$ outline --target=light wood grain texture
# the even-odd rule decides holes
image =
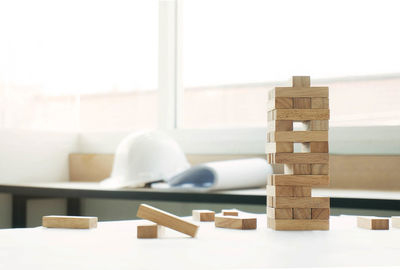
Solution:
[[[267,224],[268,228],[271,228],[275,230],[289,230],[287,231],[296,230],[329,230],[329,220],[314,220],[310,219],[302,220],[281,220],[268,218],[267,220]]]
[[[391,223],[393,228],[400,228],[400,216],[392,216],[391,219]]]
[[[228,216],[224,216],[216,215],[215,218],[215,226],[221,228],[239,229],[244,230],[256,229],[257,227],[257,219],[252,217],[242,217]]]
[[[271,98],[278,97],[324,97],[328,98],[329,96],[329,88],[327,87],[275,87],[271,92]]]
[[[329,120],[312,120],[310,121],[305,121],[303,122],[304,128],[305,130],[312,131],[327,131],[329,128]]]
[[[214,221],[215,217],[215,213],[214,211],[206,210],[192,210],[192,216],[193,220],[197,221],[206,222]]]
[[[329,220],[330,214],[330,208],[312,208],[311,211],[311,218],[314,219],[325,220]]]
[[[330,199],[326,197],[272,197],[272,207],[277,208],[329,208],[330,206]]]
[[[98,182],[103,180],[107,178],[111,175],[112,166],[113,166],[114,155],[110,154],[69,154],[69,177],[70,181],[74,182],[78,181],[89,182]]]
[[[137,238],[142,239],[151,239],[158,238],[159,225],[152,223],[154,224],[150,224],[138,225],[137,228]]]
[[[280,196],[289,197],[293,196],[293,187],[291,186],[279,186],[267,185],[266,189],[267,191],[267,196]]]
[[[329,173],[329,164],[311,164],[311,174],[314,175],[328,175]]]
[[[293,186],[293,196],[296,197],[311,197],[312,191],[310,186]],[[283,187],[285,186],[281,186],[279,187]]]
[[[292,86],[295,87],[303,87],[305,88],[310,87],[311,83],[310,76],[292,76]]]
[[[270,153],[268,154],[267,155],[269,164],[270,163],[292,164],[304,163],[315,164],[328,164],[329,162],[329,154],[327,153]]]
[[[266,200],[267,202],[267,207],[269,207],[273,208],[274,207],[273,203],[274,205],[273,200],[274,197],[273,196],[267,196]]]
[[[308,143],[302,143],[301,148],[302,152],[307,153],[328,153],[329,151],[329,146],[328,142],[310,142]]]
[[[296,109],[311,109],[311,98],[293,98],[293,108]]]
[[[273,174],[275,175],[270,175],[268,178],[268,185],[285,186],[325,186],[329,185],[329,175],[297,175],[277,174]]]
[[[153,207],[146,204],[140,204],[137,213],[137,217],[152,221],[153,222],[188,235],[192,237],[195,237],[199,227],[197,225],[187,221],[177,216],[162,210]]]
[[[311,219],[311,208],[294,208],[293,211],[293,219]]]
[[[270,100],[267,104],[267,110],[269,111],[275,109],[289,109],[293,108],[293,98],[285,97],[281,97],[283,98],[277,98]]]
[[[267,126],[267,130],[270,131],[293,131],[293,121],[287,120],[280,120],[276,121],[268,121]]]
[[[222,215],[225,216],[239,216],[239,211],[235,209],[224,209],[222,210],[221,211]]]
[[[275,208],[267,207],[267,217],[273,218],[276,219],[293,219],[293,209],[289,208]]]
[[[329,109],[329,99],[327,98],[311,98],[311,108],[314,109]]]
[[[330,114],[329,109],[274,109],[276,110],[269,111],[268,114],[268,120],[290,120],[297,121],[318,120],[329,120],[330,116]]]
[[[285,174],[302,175],[310,175],[311,173],[311,164],[284,164],[284,172]]]
[[[277,131],[275,132],[269,132],[270,138],[271,141],[280,142],[295,142],[299,143],[304,142],[315,142],[322,141],[324,142],[328,141],[328,131]]]
[[[266,153],[293,153],[293,143],[289,142],[285,142],[281,143],[266,143]]]
[[[360,229],[361,228],[372,230],[388,230],[389,228],[389,220],[388,218],[368,217],[357,217],[357,225]]]
[[[59,228],[80,229],[87,229],[96,228],[97,226],[98,218],[96,217],[73,216],[63,216],[51,215],[49,216],[43,216],[42,219],[42,225],[43,227],[52,228]]]

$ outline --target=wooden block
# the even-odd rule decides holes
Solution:
[[[328,153],[329,151],[329,146],[328,142],[310,142],[308,143],[302,143],[302,146],[301,151],[305,153]]]
[[[276,174],[268,176],[268,185],[285,186],[325,186],[329,184],[329,176],[327,175],[297,175],[279,174]]]
[[[293,121],[287,120],[280,120],[276,121],[272,120],[267,122],[267,130],[270,131],[293,131]]]
[[[275,208],[267,207],[267,217],[273,218],[276,219],[293,219],[293,210],[290,208]]]
[[[330,214],[330,208],[312,208],[311,211],[311,217],[312,219],[325,220],[329,220]]]
[[[142,239],[147,239],[158,238],[159,225],[152,223],[152,224],[137,225],[137,238]]]
[[[312,190],[310,186],[293,186],[293,196],[296,197],[311,197]],[[280,187],[286,187],[284,186],[277,186]]]
[[[285,174],[300,175],[310,175],[311,173],[311,164],[284,164],[284,172]]]
[[[324,142],[328,141],[328,131],[277,131],[275,132],[269,132],[270,139],[271,141],[280,142],[294,142],[298,143],[305,142],[320,142],[320,141]]]
[[[206,210],[192,210],[192,216],[193,220],[198,221],[214,221],[215,216],[215,212],[214,211]]]
[[[226,216],[215,215],[215,226],[218,227],[223,228],[238,229],[245,230],[256,229],[257,227],[257,219],[248,217],[246,218],[242,217]]]
[[[357,217],[357,225],[360,229],[361,228],[373,230],[388,230],[389,228],[389,220],[388,218],[368,217]]]
[[[293,196],[293,187],[291,186],[277,186],[267,185],[267,196],[280,196],[289,197]]]
[[[329,120],[313,120],[309,121],[304,121],[303,123],[305,130],[310,131],[325,131],[329,130]]]
[[[296,219],[311,219],[311,208],[294,208],[293,211],[293,218]]]
[[[329,96],[329,88],[327,87],[276,87],[271,91],[270,96],[271,98],[282,97],[323,97],[328,98]]]
[[[311,174],[314,175],[329,175],[329,164],[311,164]]]
[[[288,220],[283,220],[267,218],[268,229],[269,228],[276,230],[289,230],[287,231],[296,230],[329,230],[329,220],[318,220],[308,219],[302,220],[298,219]]]
[[[268,111],[268,119],[269,121],[274,120],[289,120],[297,121],[320,120],[329,120],[330,116],[330,113],[329,109],[274,109],[276,110]]]
[[[293,98],[293,108],[296,109],[311,109],[311,98]]]
[[[281,142],[277,143],[266,143],[266,153],[293,153],[293,143],[289,142]]]
[[[327,98],[311,98],[311,108],[314,109],[329,109],[329,99]]]
[[[169,228],[183,233],[188,235],[192,237],[195,237],[198,230],[199,226],[190,222],[186,221],[179,217],[170,213],[161,210],[153,207],[146,204],[140,204],[137,213],[137,217],[149,220],[158,224]]]
[[[266,199],[267,203],[267,207],[271,207],[272,209],[273,205],[273,196],[267,196]]]
[[[292,109],[293,107],[293,98],[287,97],[282,97],[280,98],[275,98],[269,101],[267,105],[267,110],[269,111],[275,109]],[[310,104],[310,109],[311,107],[311,103]],[[311,100],[309,101],[311,102]]]
[[[43,216],[42,219],[42,225],[43,227],[52,228],[60,228],[81,229],[87,229],[96,228],[97,226],[98,218],[96,217],[73,216],[61,216],[51,215],[49,216]]]
[[[293,87],[302,87],[307,88],[305,87],[310,87],[310,76],[293,76],[292,79],[292,83]]]
[[[326,197],[272,197],[272,207],[277,208],[329,208],[330,206],[330,199]]]
[[[237,209],[233,209],[227,210],[229,209],[224,209],[222,210],[221,211],[222,215],[225,216],[239,216],[239,211],[235,210]]]
[[[392,227],[395,228],[400,228],[400,216],[393,216],[391,217]]]
[[[271,153],[267,154],[269,164],[270,163],[291,164],[299,164],[299,163],[303,164],[307,163],[312,164],[312,163],[321,164],[328,164],[329,162],[329,154],[327,153]]]

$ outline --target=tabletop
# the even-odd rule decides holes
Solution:
[[[136,225],[143,224],[143,220],[100,222],[97,229],[86,230],[34,228],[28,229],[12,229],[0,230],[0,269],[6,269],[118,269],[234,269],[277,268],[284,267],[288,268],[331,267],[389,267],[400,266],[400,247],[398,239],[400,239],[400,228],[383,231],[373,231],[357,228],[355,217],[349,216],[331,217],[331,231],[276,231],[266,228],[266,215],[254,215],[258,220],[258,229],[246,231],[220,228],[216,228],[212,222],[202,222],[197,237],[192,238],[168,229],[161,239],[136,239]],[[184,219],[191,220],[190,216]]]

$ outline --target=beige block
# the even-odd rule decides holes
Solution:
[[[192,210],[192,216],[193,220],[198,221],[206,222],[210,221],[214,221],[215,216],[215,212],[214,211],[206,210]]]
[[[295,87],[301,87],[305,88],[310,87],[310,76],[292,76],[292,86]]]
[[[297,164],[301,163],[302,164],[306,163],[313,164],[328,164],[329,162],[329,154],[327,153],[271,153],[267,154],[268,163],[289,164]]]
[[[270,92],[270,96],[271,98],[280,97],[324,97],[328,98],[329,96],[329,88],[327,87],[276,87]]]
[[[267,196],[275,196],[273,197],[280,196],[289,197],[293,196],[293,187],[291,186],[277,186],[267,185]]]
[[[314,175],[329,175],[329,164],[311,164],[311,174]]]
[[[312,190],[310,186],[293,186],[293,196],[296,197],[311,197]],[[282,187],[284,187],[283,185]]]
[[[302,175],[310,175],[311,173],[311,164],[284,164],[284,172],[285,174]]]
[[[159,227],[160,227],[159,225],[152,223],[154,224],[150,224],[138,225],[137,228],[137,238],[142,239],[151,239],[158,238]]]
[[[222,215],[225,216],[239,216],[239,211],[235,209],[224,209],[222,210],[221,211]]]
[[[276,110],[269,111],[267,115],[268,115],[268,120],[290,120],[296,121],[319,120],[329,120],[330,116],[330,114],[329,109],[274,109]]]
[[[330,199],[326,197],[272,197],[272,207],[277,208],[329,208],[330,206]]]
[[[257,219],[248,217],[249,218],[242,217],[228,216],[224,216],[216,215],[215,218],[215,226],[218,227],[223,228],[238,229],[245,230],[256,229],[257,227]]]
[[[360,229],[361,228],[372,230],[389,230],[389,220],[388,218],[368,217],[357,217],[357,225]]]
[[[273,218],[276,219],[293,219],[293,209],[289,208],[275,208],[267,207],[267,217]]]
[[[329,220],[330,214],[330,209],[328,208],[312,208],[311,212],[312,216],[312,219],[327,220]]]
[[[271,141],[280,142],[295,142],[299,143],[304,142],[324,142],[328,141],[328,131],[277,131],[275,132],[268,132],[269,138]]]
[[[87,229],[96,228],[97,226],[98,218],[96,217],[74,216],[61,216],[51,215],[49,216],[43,216],[42,219],[42,225],[43,227],[52,228],[60,228],[81,229]]]
[[[273,174],[275,175],[270,175],[268,178],[268,185],[285,186],[325,186],[329,185],[329,176],[327,175],[299,175],[277,174]]]
[[[400,216],[393,216],[391,217],[392,227],[395,228],[400,228]]]
[[[295,219],[291,220],[282,220],[267,218],[267,227],[276,230],[285,230],[289,231],[302,230],[329,230],[329,220],[315,220],[311,219],[301,220],[300,219],[296,220]]]
[[[311,219],[311,208],[294,208],[293,211],[293,218],[296,219]]]
[[[314,109],[329,109],[329,99],[327,98],[311,98],[311,108]]]
[[[287,120],[278,120],[276,121],[272,120],[267,122],[267,130],[270,131],[293,131],[293,121]]]
[[[293,108],[296,109],[311,109],[311,98],[293,98]]]

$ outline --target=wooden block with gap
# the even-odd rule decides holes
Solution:
[[[271,141],[280,142],[295,142],[299,143],[304,142],[324,142],[328,141],[328,131],[276,131],[274,132],[268,132],[269,138]]]
[[[302,97],[304,98],[293,98],[293,108],[296,109],[311,109],[311,98],[306,98]]]
[[[96,228],[97,226],[98,218],[96,217],[74,216],[64,216],[50,215],[48,216],[43,216],[42,219],[42,225],[43,227],[52,228],[59,228],[80,229],[87,229]]]
[[[312,190],[310,186],[293,186],[293,197],[311,197]],[[281,186],[279,187],[283,187],[285,186]]]
[[[214,221],[215,217],[215,213],[214,211],[206,210],[192,210],[192,216],[193,220],[198,221],[204,221],[208,222],[210,221]]]
[[[279,208],[329,208],[330,206],[330,199],[327,197],[272,197],[272,206],[270,207]]]
[[[329,220],[319,220],[307,219],[303,220],[299,219],[287,220],[283,220],[267,218],[267,227],[276,230],[329,230]]]
[[[310,121],[303,121],[304,129],[310,131],[327,131],[329,128],[329,120],[312,120]]]
[[[284,172],[285,174],[300,175],[310,175],[311,173],[311,164],[284,164]]]
[[[278,174],[268,176],[268,185],[285,186],[325,186],[329,185],[329,175],[298,175]]]
[[[302,152],[307,153],[328,153],[329,151],[329,147],[328,142],[309,142],[307,143],[302,143],[301,147]]]
[[[311,208],[294,208],[293,211],[293,219],[300,219],[302,220],[307,219],[311,219]]]
[[[269,95],[270,99],[278,97],[322,97],[329,98],[329,88],[327,87],[276,87],[270,91]]]
[[[285,142],[273,143],[272,142],[266,144],[266,153],[293,153],[293,143],[289,142]]]
[[[269,121],[267,124],[267,130],[270,131],[293,131],[293,121],[289,120],[279,120],[275,121]]]
[[[291,186],[277,186],[267,185],[267,196],[274,196],[272,197],[280,196],[289,197],[293,196],[293,187]]]
[[[269,101],[267,105],[267,110],[269,111],[275,109],[289,109],[293,108],[293,98],[287,97],[282,97],[280,98],[276,98]],[[311,103],[311,100],[310,101]]]
[[[216,215],[215,218],[215,226],[218,227],[223,228],[238,229],[245,230],[256,229],[257,227],[257,220],[256,218],[248,217],[244,217],[226,216]]]
[[[137,213],[137,217],[149,220],[153,222],[158,224],[180,232],[188,235],[192,237],[196,236],[199,226],[183,219],[177,216],[167,212],[145,204],[140,204]]]
[[[235,209],[224,209],[222,210],[221,211],[222,215],[225,216],[239,216],[239,211]]]
[[[330,116],[330,114],[329,109],[277,109],[269,111],[268,112],[268,120],[288,120],[299,121],[320,120],[329,120]]]
[[[292,86],[295,87],[303,87],[305,88],[310,87],[311,83],[310,78],[310,76],[292,76]]]
[[[393,216],[391,217],[392,227],[395,228],[400,228],[400,216]]]
[[[267,207],[267,217],[273,218],[276,219],[293,219],[293,209],[291,208],[275,208]]]
[[[327,98],[311,98],[311,108],[314,109],[329,109],[329,99]]]
[[[288,164],[297,164],[301,163],[318,164],[328,164],[329,162],[329,154],[327,153],[269,153],[268,152],[267,157],[269,163]]]
[[[154,223],[150,223],[152,224],[146,224],[138,225],[137,228],[137,238],[142,239],[151,239],[158,238],[159,234],[160,226]]]
[[[389,228],[389,220],[388,218],[370,217],[357,217],[357,225],[360,229],[361,228],[372,230],[388,230]]]
[[[329,175],[329,164],[311,164],[311,174],[314,175]]]
[[[330,214],[330,208],[312,208],[311,211],[311,218],[314,219],[325,220],[329,220]]]

